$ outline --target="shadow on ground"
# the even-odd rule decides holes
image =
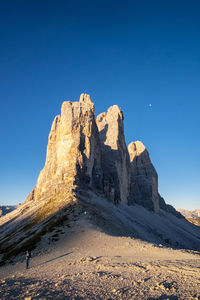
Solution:
[[[58,259],[61,258],[62,258],[69,255],[70,254],[74,252],[70,252],[65,254],[64,254],[51,259],[37,265],[38,266],[40,266],[48,263]]]

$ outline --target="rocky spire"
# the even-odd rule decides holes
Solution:
[[[103,182],[103,186],[104,192],[108,199],[114,202],[122,201],[124,203],[128,204],[129,194],[129,177],[130,179],[129,166],[130,168],[129,156],[126,145],[124,135],[123,117],[123,113],[117,105],[109,107],[108,111],[101,114],[97,117],[96,122],[98,127],[101,144],[102,158],[102,166],[104,177]]]
[[[130,157],[131,167],[131,183],[130,200],[132,204],[136,203],[156,212],[160,211],[159,210],[159,205],[158,182],[158,176],[156,171],[150,160],[149,154],[142,142],[138,141],[129,143],[128,149]]]
[[[53,195],[61,189],[73,189],[78,185],[88,185],[93,186],[96,188],[101,187],[101,157],[98,131],[95,120],[95,114],[94,105],[91,100],[89,95],[85,94],[81,94],[79,102],[73,102],[67,101],[62,104],[61,115],[56,116],[53,122],[49,136],[46,159],[45,165],[39,176],[36,187],[33,193],[28,197],[35,199],[35,200]]]

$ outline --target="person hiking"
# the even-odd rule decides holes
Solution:
[[[31,253],[28,249],[26,252],[26,269],[30,268],[29,267],[29,260],[31,257]]]

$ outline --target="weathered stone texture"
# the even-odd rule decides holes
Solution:
[[[126,145],[124,135],[123,117],[123,113],[116,104],[108,109],[107,113],[104,112],[97,117],[96,122],[98,127],[101,144],[102,157],[103,179],[103,186],[104,192],[107,198],[112,201],[116,203],[120,201],[124,203],[128,204],[130,183],[130,167],[129,156]]]
[[[129,205],[136,203],[156,212],[159,212],[159,207],[164,210],[173,213],[173,209],[167,205],[158,193],[158,178],[157,173],[151,162],[148,152],[142,142],[133,142],[129,145],[128,150],[125,142],[123,120],[123,113],[117,105],[111,106],[108,111],[99,115],[95,122],[95,114],[94,105],[87,94],[81,94],[79,102],[73,102],[67,101],[62,104],[61,115],[56,116],[53,122],[49,136],[45,166],[40,173],[36,186],[27,198],[26,202],[52,199],[55,195],[64,190],[64,194],[72,194],[76,198],[74,192],[81,188],[88,188],[99,189],[111,201],[115,203],[122,202]]]
[[[160,211],[159,210],[159,206],[158,183],[158,176],[156,171],[150,160],[149,154],[142,142],[138,141],[129,143],[128,149],[130,157],[131,167],[131,189],[130,204],[136,203],[156,212]]]
[[[43,169],[40,173],[34,193],[34,199],[50,196],[56,193],[61,189],[72,189],[78,185],[83,185],[81,184],[97,187],[101,186],[101,158],[100,147],[98,137],[98,131],[95,120],[95,116],[94,105],[91,101],[89,95],[81,94],[79,102],[73,102],[67,101],[62,104],[61,115],[55,117],[50,131],[47,149],[46,163]]]

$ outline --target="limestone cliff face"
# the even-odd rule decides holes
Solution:
[[[132,204],[136,203],[156,212],[160,211],[159,210],[159,205],[158,182],[158,176],[156,171],[150,160],[149,154],[142,142],[138,141],[129,143],[128,149],[130,157],[131,169],[131,189],[130,196],[131,200],[130,200]]]
[[[128,204],[129,199],[130,179],[130,167],[129,156],[126,145],[124,136],[123,115],[120,109],[117,105],[113,105],[115,106],[110,107],[106,113],[105,112],[99,115],[96,120],[100,138],[102,155],[103,182],[103,189],[105,194],[108,199],[116,203],[120,201],[124,203]]]
[[[26,202],[32,201],[49,200],[62,191],[68,195],[72,194],[76,198],[74,192],[81,188],[91,188],[103,192],[108,199],[115,203],[122,202],[129,205],[136,203],[156,212],[159,212],[159,208],[172,213],[172,209],[168,206],[158,193],[158,175],[150,160],[148,152],[143,144],[139,141],[133,142],[129,145],[128,150],[125,142],[123,120],[123,113],[117,105],[110,107],[107,112],[100,114],[95,121],[95,113],[94,106],[88,94],[81,94],[79,102],[73,102],[67,101],[62,104],[61,115],[56,116],[53,122],[49,136],[45,166],[40,173],[36,186],[27,198]]]
[[[127,149],[124,136],[123,115],[119,107],[115,105],[109,108],[107,112],[99,115],[95,121],[94,105],[91,101],[89,95],[81,94],[79,102],[64,101],[61,110],[61,114],[54,119],[49,136],[45,166],[39,175],[37,184],[24,203],[15,210],[0,218],[0,242],[1,246],[0,257],[0,265],[30,247],[31,251],[45,234],[58,226],[65,224],[69,225],[71,221],[84,213],[86,207],[90,213],[89,217],[94,217],[93,221],[99,223],[97,216],[99,215],[99,220],[104,220],[106,215],[109,221],[108,211],[116,213],[115,219],[112,215],[112,222],[116,223],[116,231],[123,222],[126,235],[130,227],[131,234],[138,230],[141,216],[137,219],[138,207],[130,208],[130,213],[126,225],[118,215],[120,210],[124,220],[127,216],[127,211],[122,205],[119,210],[107,204],[99,205],[100,201],[106,198],[115,203],[122,202],[128,205],[139,204],[150,210],[163,214],[167,218],[165,211],[178,217],[181,215],[171,206],[166,204],[164,200],[158,193],[158,176],[152,164],[147,150],[141,142],[131,143]],[[188,244],[193,243],[194,249],[199,249],[199,241],[195,232],[194,238],[188,238]],[[147,228],[146,237],[155,225],[151,226],[143,221],[141,232]],[[183,236],[187,235],[190,229],[183,232],[181,227],[180,234],[180,241],[184,240]],[[105,207],[105,212],[109,208],[106,214],[102,213],[102,207]],[[163,232],[158,237],[159,244]],[[145,217],[147,212],[142,209]],[[167,239],[163,238],[164,244]],[[160,226],[160,217],[158,224]]]
[[[42,197],[46,197],[54,195],[62,189],[72,189],[79,185],[88,185],[97,188],[101,188],[101,157],[97,125],[96,127],[94,105],[91,101],[89,95],[81,94],[79,102],[73,102],[67,101],[62,104],[61,115],[55,117],[51,129],[48,142],[46,160],[45,165],[39,176],[36,187],[29,197],[36,200]]]
[[[128,204],[130,184],[130,167],[129,156],[124,138],[123,115],[118,106],[114,106],[109,108],[107,113],[104,113],[97,117],[96,122],[94,115],[94,105],[91,101],[89,95],[81,94],[79,102],[64,102],[61,109],[61,114],[55,118],[50,131],[45,165],[39,176],[36,187],[28,197],[28,201],[33,200],[50,197],[63,189],[69,192],[81,186],[85,188],[89,186],[95,189],[98,189],[105,193],[106,197],[115,203],[121,201]]]

